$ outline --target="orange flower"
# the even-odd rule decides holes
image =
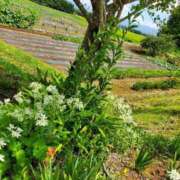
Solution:
[[[49,147],[47,152],[47,156],[51,158],[54,158],[55,154],[56,156],[56,152],[57,152],[55,147]]]

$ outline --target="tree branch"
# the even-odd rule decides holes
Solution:
[[[84,17],[85,17],[88,22],[90,22],[90,16],[88,12],[85,8],[83,4],[82,4],[80,0],[73,0],[81,12]]]

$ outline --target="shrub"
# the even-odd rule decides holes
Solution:
[[[146,38],[143,40],[142,40],[141,44],[142,48],[146,49],[147,50],[147,54],[153,56],[159,55],[159,54],[170,51],[171,49],[175,47],[175,44],[170,36],[162,36],[164,35],[157,37],[154,36],[150,37],[150,36]]]
[[[74,13],[76,11],[74,5],[66,0],[47,0],[49,1],[45,0],[31,0],[42,5],[44,5],[55,9],[69,13]]]
[[[176,66],[180,67],[180,57],[170,56],[171,55],[166,55],[166,61],[171,64]]]
[[[47,87],[41,84],[35,82],[30,84],[29,88],[15,95],[13,99],[15,103],[12,104],[8,98],[0,106],[0,171],[0,175],[4,175],[11,170],[10,176],[17,175],[20,170],[32,164],[36,165],[39,162],[46,159],[48,150],[55,149],[56,154],[61,153],[61,157],[69,150],[76,154],[89,154],[91,151],[96,154],[102,152],[106,152],[108,143],[110,142],[110,133],[114,128],[118,127],[118,122],[114,117],[112,118],[102,111],[97,112],[97,109],[101,109],[102,104],[101,102],[97,108],[88,107],[88,102],[81,102],[81,97],[77,96],[67,98],[62,94],[59,93],[56,87],[51,85]]]
[[[19,7],[19,6],[13,4],[13,1],[5,1],[0,4],[0,23],[6,24],[14,26],[18,28],[27,28],[32,27],[35,23],[37,19],[37,14],[31,9],[23,7]]]
[[[149,151],[155,156],[164,155],[164,156],[168,156],[169,154],[169,146],[171,142],[170,140],[160,135],[147,135],[146,137],[145,135],[144,141],[144,145],[148,150]]]
[[[77,43],[81,43],[82,42],[82,38],[78,37],[75,37],[71,36],[71,37],[58,34],[56,36],[55,34],[52,38],[56,40],[65,41]]]
[[[160,135],[146,135],[144,138],[144,145],[148,150],[149,151],[155,156],[157,156],[162,155],[167,157],[174,158],[174,156],[176,156],[176,160],[180,160],[180,138],[179,134],[172,138],[166,138]]]
[[[179,81],[175,79],[171,79],[173,80],[167,80],[155,82],[137,82],[131,87],[132,89],[137,91],[140,90],[156,89],[160,89],[164,90],[172,88],[176,88],[179,84]]]

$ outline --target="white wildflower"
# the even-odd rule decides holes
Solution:
[[[0,101],[0,105],[3,105],[3,103],[4,102]]]
[[[53,102],[53,96],[49,95],[48,95],[44,97],[44,104],[45,106],[48,105]]]
[[[66,108],[66,105],[62,105],[59,110],[61,111],[59,112],[63,112]]]
[[[132,124],[136,125],[136,124],[133,119],[132,112],[130,105],[126,103],[124,99],[122,98],[118,98],[117,100],[116,98],[115,105],[117,110],[119,114],[120,118],[122,118],[125,123]]]
[[[63,95],[59,95],[57,101],[59,105],[63,104],[64,102],[65,96]]]
[[[75,98],[74,101],[74,105],[78,110],[82,110],[84,107],[83,103],[81,102],[79,98]]]
[[[0,149],[2,149],[5,145],[6,147],[6,144],[3,138],[0,138]]]
[[[1,154],[0,155],[0,161],[3,162],[5,161],[5,156]]]
[[[79,98],[69,98],[68,100],[67,98],[67,103],[69,106],[73,106],[78,109],[80,110],[84,108],[84,106],[82,102],[81,102]]]
[[[10,99],[8,98],[4,100],[4,102],[5,104],[9,104],[10,103]]]
[[[14,99],[19,103],[23,103],[23,97],[22,92],[20,92],[14,96]]]
[[[11,132],[12,137],[17,138],[21,137],[21,134],[23,131],[21,128],[17,127],[12,124],[11,123],[7,129]]]
[[[56,94],[58,93],[58,91],[56,87],[57,86],[49,85],[46,89],[49,93]]]
[[[45,114],[44,114],[40,112],[38,114],[37,112],[36,119],[36,126],[42,126],[43,127],[48,125],[48,120]]]
[[[43,86],[41,86],[43,85],[37,82],[32,82],[29,87],[31,88],[34,93],[35,93],[39,92],[40,88],[41,90]]]
[[[74,98],[70,97],[72,98],[67,99],[67,105],[70,106],[73,104]]]
[[[180,180],[180,173],[178,172],[176,172],[178,171],[174,169],[170,171],[168,171],[168,175],[170,179],[171,180]]]

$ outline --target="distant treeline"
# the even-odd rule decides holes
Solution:
[[[69,13],[75,13],[79,14],[79,12],[72,3],[67,1],[68,0],[32,0],[32,1],[42,5],[50,7],[54,9]]]

